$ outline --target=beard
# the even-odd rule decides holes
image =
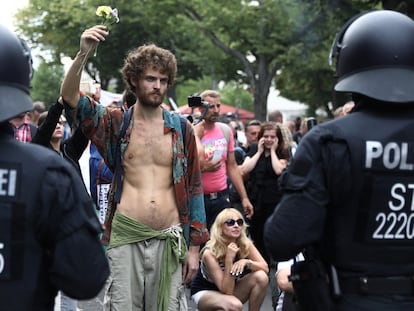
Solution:
[[[208,116],[207,115],[206,120],[208,120],[208,121],[213,123],[218,121],[219,117],[219,115],[213,114],[212,114]]]
[[[146,107],[153,107],[155,108],[160,106],[163,102],[165,95],[160,92],[154,91],[150,93],[140,92],[142,91],[137,90],[137,94],[136,94],[140,104]]]

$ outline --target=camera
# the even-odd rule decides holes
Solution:
[[[189,96],[188,97],[188,106],[193,108],[194,107],[209,107],[209,103],[204,101],[202,101],[201,96],[200,96],[197,94],[193,94]]]
[[[196,93],[189,96],[188,97],[188,106],[192,108],[198,107],[202,107],[206,108],[201,116],[193,121],[193,123],[194,125],[202,121],[205,117],[208,111],[208,109],[210,106],[211,105],[207,102],[202,100],[201,96],[198,96],[200,95]]]

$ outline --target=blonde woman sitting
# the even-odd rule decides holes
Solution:
[[[253,243],[246,235],[246,225],[240,212],[233,208],[227,208],[218,214],[211,228],[210,239],[201,251],[201,261],[199,270],[191,285],[191,295],[200,311],[215,310],[234,311],[243,309],[243,304],[248,301],[248,311],[259,311],[265,297],[268,284],[268,265]]]

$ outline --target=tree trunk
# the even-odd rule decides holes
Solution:
[[[261,121],[265,121],[267,118],[267,99],[269,92],[270,85],[264,85],[258,82],[257,82],[254,89],[254,107],[255,119],[257,119]]]
[[[268,59],[267,55],[257,55],[256,57],[258,66],[255,75],[254,79],[249,80],[253,81],[254,85],[250,85],[254,88],[254,106],[255,118],[261,121],[265,121],[267,118],[267,100],[271,84],[274,77],[276,73],[278,66],[274,65],[272,66]]]

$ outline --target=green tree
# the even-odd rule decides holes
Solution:
[[[283,67],[280,75],[277,75],[275,79],[277,87],[281,91],[281,95],[286,97],[304,102],[309,105],[308,115],[315,115],[316,109],[324,107],[328,115],[332,117],[332,113],[331,108],[342,105],[349,100],[349,95],[345,94],[340,94],[333,91],[333,86],[336,81],[334,74],[335,69],[334,66],[330,67],[328,63],[328,56],[335,34],[347,20],[358,13],[374,9],[389,9],[399,11],[412,17],[414,16],[414,2],[410,1],[386,0],[381,1],[377,0],[334,0],[325,2],[323,11],[327,12],[325,20],[318,29],[319,40],[315,40],[315,35],[313,34],[300,42],[291,52],[283,62]]]
[[[170,49],[175,53],[179,63],[179,72],[181,81],[190,78],[196,79],[201,77],[200,67],[194,59],[182,57],[182,51],[200,48],[197,36],[192,33],[191,28],[182,33],[179,25],[168,27],[168,20],[162,21],[152,18],[158,16],[153,12],[149,12],[147,7],[138,1],[132,5],[130,1],[122,0],[118,1],[108,1],[108,5],[118,8],[120,16],[120,23],[110,27],[110,35],[107,40],[99,45],[96,57],[91,57],[86,65],[85,69],[91,77],[100,82],[105,90],[112,81],[117,81],[117,91],[121,92],[124,88],[119,70],[122,66],[124,57],[128,51],[144,43],[153,42],[163,47]],[[31,0],[27,8],[22,9],[17,15],[17,26],[21,33],[33,47],[39,48],[43,51],[47,51],[53,61],[59,61],[62,56],[74,57],[79,48],[79,39],[82,32],[87,28],[101,22],[95,14],[96,8],[102,3],[95,0],[69,0],[65,1],[57,0]]]
[[[190,2],[182,0],[171,0],[157,1],[141,0],[132,7],[128,1],[118,1],[116,5],[120,11],[121,24],[112,27],[110,38],[99,46],[98,56],[91,59],[86,68],[90,75],[100,81],[104,89],[112,78],[120,81],[119,69],[126,51],[140,44],[151,41],[170,49],[176,54],[179,64],[179,83],[190,78],[196,80],[205,75],[211,76],[213,88],[221,80],[248,84],[254,96],[254,110],[257,117],[265,120],[268,91],[277,71],[283,68],[285,59],[296,47],[316,26],[323,15],[319,6],[307,1],[278,0],[241,2],[237,0],[221,1],[209,1],[195,0]],[[63,52],[72,56],[77,50],[79,35],[86,25],[94,25],[96,1],[84,0],[82,7],[77,0],[70,0],[63,3],[57,0],[31,0],[29,9],[21,14],[26,16],[21,25],[22,31],[35,42],[49,48],[54,45],[55,56],[61,56]],[[168,96],[176,97],[174,92]]]
[[[151,3],[156,8],[152,11],[162,12],[164,20],[168,14],[172,19],[178,18],[190,28],[197,27],[211,43],[228,55],[228,59],[237,60],[238,66],[230,79],[248,84],[254,95],[254,109],[256,117],[265,119],[267,99],[272,80],[276,77],[276,86],[284,96],[307,103],[310,107],[310,113],[315,114],[316,109],[324,106],[329,113],[329,103],[343,98],[333,92],[334,78],[334,69],[328,66],[328,54],[335,34],[346,20],[360,12],[380,8],[397,10],[409,15],[414,12],[414,5],[412,1],[385,0],[381,1],[377,0],[272,0],[240,1],[234,0],[225,2],[194,0],[190,2],[183,0],[168,0]],[[186,17],[187,21],[181,17]]]
[[[226,83],[220,91],[222,100],[223,103],[243,109],[250,111],[254,111],[253,100],[253,96],[246,87],[246,85],[242,85],[234,81],[230,81],[229,83]]]
[[[287,87],[285,92],[297,96],[297,92],[312,91],[305,99],[313,99],[317,95],[319,105],[332,95],[329,90],[331,83],[326,83],[326,75],[333,75],[327,65],[322,65],[321,52],[315,48],[324,48],[324,54],[328,51],[337,22],[335,24],[335,1],[281,0],[244,1],[230,0],[225,2],[194,0],[190,2],[183,0],[166,0],[166,1],[146,3],[154,7],[153,11],[162,12],[163,19],[179,20],[188,27],[197,28],[205,37],[204,41],[209,41],[226,55],[228,60],[236,60],[236,65],[231,80],[247,84],[252,92],[254,100],[254,111],[257,119],[265,119],[269,90],[277,73],[281,73],[279,80],[282,88]],[[291,79],[287,70],[293,68],[306,68],[308,72],[305,79],[311,77],[311,81],[319,82],[314,80],[315,69],[321,69],[319,81],[323,81],[323,85],[311,89],[303,80],[296,86],[290,83]],[[186,52],[201,55],[206,55],[203,50]],[[296,56],[302,56],[298,64]],[[304,96],[292,98],[303,100]],[[323,59],[326,63],[326,55]]]
[[[51,63],[49,63],[42,61],[35,71],[31,84],[32,86],[31,97],[33,101],[43,101],[48,109],[51,104],[55,102],[58,97],[60,93],[60,86],[62,82],[64,75],[64,69],[62,65]]]
[[[222,86],[220,85],[221,100],[225,104],[248,110],[249,111],[254,111],[252,94],[246,89],[246,84],[240,84],[234,81],[229,81]],[[195,80],[187,80],[181,84],[177,93],[177,105],[180,106],[187,105],[187,100],[188,96],[195,93],[199,93],[207,89],[211,89],[211,77],[204,77],[203,79]]]
[[[382,0],[254,0],[250,1],[230,0],[225,1],[183,0],[137,0],[132,4],[126,0],[110,0],[107,4],[119,8],[121,23],[111,28],[109,39],[100,44],[97,57],[91,58],[85,69],[106,88],[110,81],[117,81],[118,92],[123,89],[119,69],[127,51],[139,45],[150,41],[173,51],[177,58],[179,66],[177,89],[172,89],[169,96],[176,98],[179,86],[189,79],[198,80],[207,75],[211,80],[211,88],[217,87],[219,81],[234,81],[239,84],[247,84],[254,97],[254,111],[257,118],[265,119],[267,98],[271,84],[276,80],[276,86],[283,96],[308,103],[313,111],[332,100],[333,70],[327,64],[327,57],[333,37],[345,20],[362,11],[381,7],[400,10],[408,14],[414,11],[412,1]],[[80,34],[84,29],[97,23],[97,18],[94,14],[97,6],[102,4],[96,0],[30,0],[29,7],[18,14],[19,26],[23,34],[34,44],[45,48],[56,60],[65,55],[73,57],[78,49]]]

